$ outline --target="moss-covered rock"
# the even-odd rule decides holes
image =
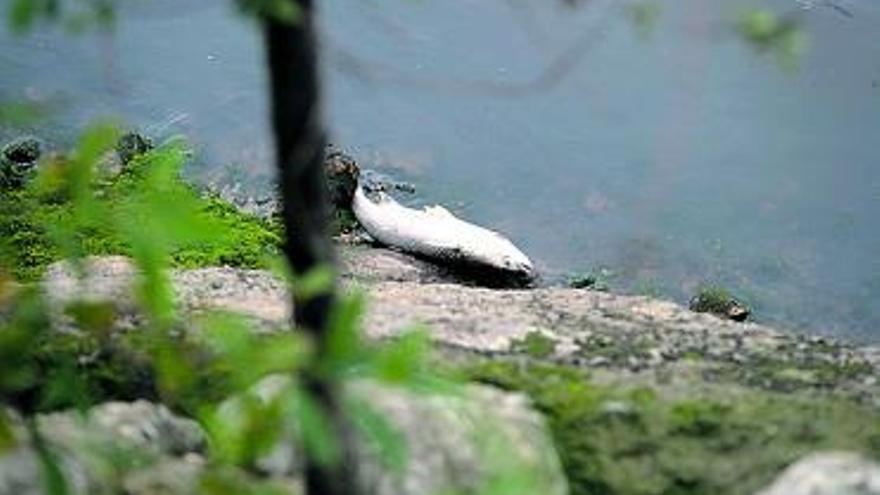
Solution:
[[[747,495],[769,483],[782,468],[806,454],[817,449],[847,449],[878,458],[877,440],[880,436],[880,410],[842,399],[794,394],[784,395],[744,389],[702,387],[689,390],[687,396],[669,392],[660,387],[634,387],[603,385],[592,382],[588,374],[569,367],[496,361],[462,367],[467,378],[528,393],[548,418],[574,495],[663,495],[682,494]]]
[[[194,186],[183,184],[182,189],[208,222],[216,228],[210,240],[190,243],[173,251],[171,262],[174,267],[229,266],[254,268],[264,266],[267,256],[280,252],[281,226],[271,219],[262,219],[244,212],[215,196],[201,194]],[[23,281],[37,280],[47,265],[60,259],[61,254],[50,226],[73,223],[73,214],[64,195],[55,194],[48,196],[42,194],[34,187],[5,192],[0,199],[0,232],[2,261],[11,275]],[[83,228],[80,237],[85,255],[130,255],[130,247],[108,222],[94,221]],[[111,209],[122,204],[142,186],[144,177],[135,170],[129,170],[95,184],[95,194],[108,204]],[[129,166],[136,166],[145,162],[134,160]]]
[[[34,174],[38,162],[42,154],[42,144],[40,140],[34,137],[27,136],[11,141],[0,148],[0,190],[7,190],[18,189],[24,186]]]
[[[736,321],[745,321],[750,315],[750,309],[732,296],[727,290],[722,287],[713,285],[709,285],[700,288],[697,293],[690,301],[689,306],[692,311],[698,312],[711,313],[723,318],[727,318]]]
[[[339,209],[347,210],[351,211],[351,204],[360,175],[360,170],[355,160],[350,156],[340,151],[330,149],[326,157],[324,164],[326,178],[330,201],[333,206]]]
[[[154,148],[154,142],[148,137],[136,132],[129,132],[122,135],[118,140],[116,146],[116,152],[123,165],[127,165],[135,158],[148,152]]]

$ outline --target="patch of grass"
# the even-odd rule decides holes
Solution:
[[[524,353],[533,358],[545,358],[553,355],[556,348],[556,343],[553,339],[538,331],[533,330],[529,332],[521,339],[516,339],[511,341],[511,351]]]
[[[685,400],[664,396],[662,390],[608,386],[591,383],[587,375],[571,368],[549,365],[505,362],[464,365],[462,372],[470,379],[529,394],[537,407],[546,415],[574,495],[655,495],[692,494],[743,495],[752,493],[769,482],[785,466],[809,452],[820,449],[847,449],[877,457],[880,434],[880,411],[829,396],[821,400],[794,394],[775,394],[762,391],[743,391],[733,394],[726,390],[702,389]]]

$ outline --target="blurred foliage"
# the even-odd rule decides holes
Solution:
[[[306,453],[325,463],[337,462],[341,449],[318,403],[303,385],[304,376],[321,376],[336,384],[368,379],[421,393],[457,393],[455,383],[435,373],[428,360],[429,338],[424,330],[407,333],[390,343],[367,343],[359,333],[365,300],[358,292],[341,298],[332,310],[325,353],[318,354],[304,332],[256,333],[250,320],[231,313],[211,311],[185,317],[178,312],[167,269],[186,252],[185,261],[213,265],[217,259],[195,254],[239,239],[234,230],[253,220],[216,201],[202,198],[178,177],[189,152],[180,140],[138,150],[120,170],[108,170],[108,157],[119,144],[120,132],[111,124],[102,124],[86,129],[72,153],[45,157],[32,181],[19,189],[5,190],[0,221],[7,234],[0,238],[0,406],[12,406],[30,419],[35,413],[75,407],[82,410],[104,401],[144,399],[162,402],[181,413],[197,418],[209,436],[211,466],[202,480],[202,488],[208,493],[230,493],[224,482],[241,488],[236,494],[273,489],[237,475],[286,438],[296,438]],[[122,316],[114,303],[75,299],[61,307],[48,302],[41,285],[32,283],[47,262],[66,258],[81,284],[88,269],[87,255],[103,251],[129,254],[138,269],[136,300],[143,317],[134,331],[121,332],[114,326]],[[369,397],[346,395],[345,410],[355,427],[379,453],[386,466],[399,472],[406,467],[407,453],[403,437],[372,407]],[[297,296],[306,298],[324,291],[335,277],[328,267],[294,279],[280,256],[260,251],[260,262],[288,280]],[[51,444],[32,423],[30,445],[38,446],[49,493],[65,493],[66,487]],[[485,494],[508,493],[523,475],[514,456],[505,456],[487,480]],[[0,407],[0,448],[11,448],[16,441],[4,408]],[[260,225],[263,235],[253,245],[277,247],[277,232]],[[22,261],[31,260],[36,244],[44,255],[21,271]],[[267,378],[280,384],[270,396],[264,393]],[[59,333],[55,329],[61,321],[71,329]]]
[[[31,126],[38,123],[46,118],[49,114],[51,110],[51,105],[43,102],[15,100],[0,100],[0,126],[19,128]]]
[[[513,339],[510,346],[511,351],[523,353],[534,358],[546,358],[552,356],[556,350],[556,341],[540,331],[532,330],[520,339]]]
[[[94,29],[111,29],[115,25],[121,0],[8,0],[6,14],[7,24],[13,32],[20,33],[28,32],[40,24],[57,24],[73,35]],[[296,3],[286,0],[234,0],[240,11],[249,15],[262,16],[284,22],[298,22],[301,14]]]
[[[9,27],[15,32],[27,32],[41,23],[58,23],[70,33],[79,33],[95,27],[107,29],[113,27],[116,17],[116,0],[10,0],[6,17]]]
[[[737,24],[738,31],[742,37],[759,51],[773,53],[780,66],[787,70],[794,70],[798,68],[802,58],[809,46],[809,39],[795,18],[778,15],[769,10],[755,9],[741,14]]]
[[[626,10],[627,16],[637,33],[641,36],[646,38],[651,35],[659,20],[662,13],[662,6],[655,1],[649,0],[645,0],[626,4]]]
[[[748,495],[769,483],[781,469],[814,450],[852,450],[880,460],[880,412],[870,406],[829,397],[819,400],[807,393],[783,395],[743,389],[731,395],[731,388],[688,390],[689,395],[630,385],[611,385],[595,380],[582,370],[547,364],[497,361],[463,365],[459,370],[462,377],[529,394],[548,419],[573,495],[657,495],[680,494]]]
[[[240,10],[245,14],[261,16],[274,19],[283,22],[291,23],[298,22],[302,14],[299,9],[297,4],[288,0],[235,0]]]

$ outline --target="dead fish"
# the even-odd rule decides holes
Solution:
[[[534,279],[535,271],[531,260],[509,240],[497,232],[472,224],[458,218],[441,206],[429,206],[422,209],[414,209],[403,206],[383,192],[368,193],[359,185],[356,189],[352,206],[357,219],[371,237],[380,243],[397,249],[441,261],[449,264],[496,270],[502,273],[526,279]]]

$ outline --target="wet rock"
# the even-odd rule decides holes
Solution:
[[[757,495],[880,495],[880,464],[853,453],[841,452],[828,452],[814,454],[804,458],[789,467],[768,487],[760,491]]]
[[[135,158],[148,152],[154,148],[154,143],[150,138],[142,134],[135,132],[128,132],[120,137],[116,145],[116,151],[123,165],[127,165]]]
[[[351,202],[357,186],[360,175],[360,170],[355,160],[350,156],[340,151],[333,149],[329,149],[324,164],[328,191],[331,204],[337,209],[351,211]]]
[[[750,316],[750,309],[746,306],[735,299],[731,294],[721,287],[709,286],[701,289],[690,301],[689,306],[691,310],[696,312],[711,313],[717,316],[735,321],[744,321]]]
[[[38,162],[42,154],[42,142],[37,138],[28,136],[17,139],[3,146],[0,150],[0,187],[8,189],[20,188],[30,180],[35,173]]]

